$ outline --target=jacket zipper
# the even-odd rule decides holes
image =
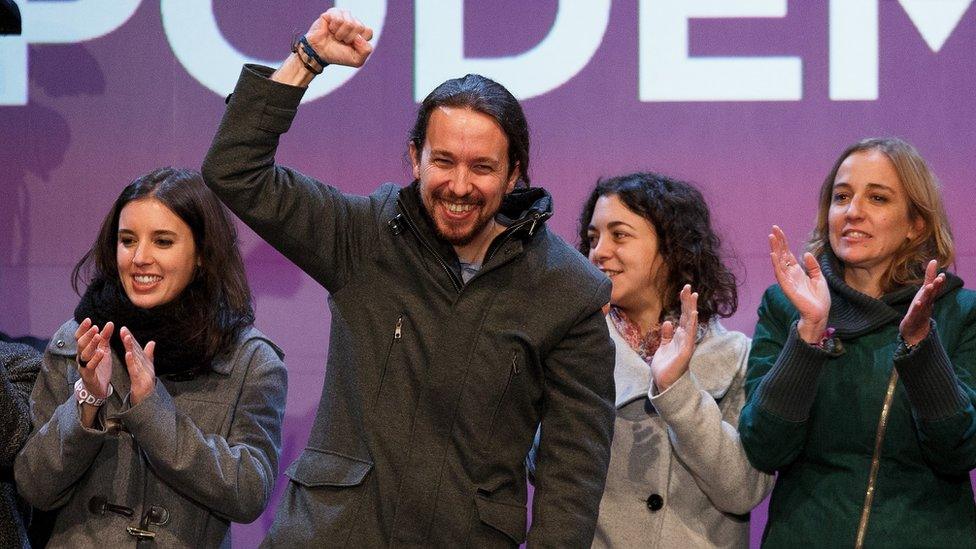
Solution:
[[[506,383],[497,403],[493,411],[491,416],[486,444],[490,442],[491,440],[494,429],[496,417],[505,400],[505,398],[511,386],[514,376],[518,375],[520,372],[518,361],[518,352],[513,350],[512,354],[511,365]]]
[[[876,487],[876,482],[880,464],[881,453],[892,402],[898,379],[897,370],[893,368],[889,381],[878,424],[867,487],[856,538],[855,548],[862,549],[864,544]]]
[[[547,218],[552,215],[547,213],[533,212],[530,218],[519,222],[511,226],[500,236],[501,240],[494,246],[489,255],[485,258],[484,263],[487,263],[515,232],[531,222],[531,226],[528,232],[529,236],[533,236],[537,223]]]
[[[455,290],[460,294],[463,284],[456,273],[444,262],[440,255],[423,236],[401,202],[400,207],[401,213],[410,228],[422,243],[425,248],[433,255],[437,262],[448,275]]]
[[[373,403],[374,405],[378,402],[389,365],[394,345],[396,341],[402,339],[402,324],[403,314],[399,315],[394,328],[393,336],[388,347],[388,350],[379,382],[376,391]]]

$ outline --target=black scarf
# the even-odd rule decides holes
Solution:
[[[197,316],[189,314],[193,302],[199,303],[193,296],[197,282],[192,282],[174,301],[149,309],[142,309],[132,303],[117,280],[97,280],[88,287],[74,313],[75,320],[80,323],[86,317],[101,328],[110,320],[116,325],[110,341],[110,345],[124,366],[125,349],[118,331],[124,326],[130,331],[140,346],[144,347],[150,341],[156,341],[153,363],[156,375],[195,374],[210,366],[210,358],[206,356],[205,333],[190,319]]]

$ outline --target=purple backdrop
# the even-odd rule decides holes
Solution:
[[[656,169],[697,183],[705,193],[740,276],[740,311],[727,324],[751,335],[760,293],[771,283],[766,235],[772,223],[781,225],[796,245],[811,228],[818,185],[840,149],[863,136],[900,135],[916,145],[940,177],[957,241],[959,275],[973,282],[976,220],[969,214],[970,176],[975,170],[976,13],[967,0],[835,0],[833,17],[827,2],[775,1],[593,1],[585,4],[592,17],[561,20],[579,0],[460,2],[363,0],[360,9],[381,14],[376,51],[366,66],[334,91],[304,105],[292,130],[283,140],[278,160],[351,192],[367,193],[382,181],[406,182],[410,174],[404,156],[406,137],[416,106],[414,88],[431,77],[430,65],[463,26],[463,57],[508,59],[509,69],[498,68],[499,79],[516,90],[548,78],[544,92],[523,99],[532,130],[532,179],[553,193],[557,212],[549,226],[573,243],[580,202],[597,178],[637,170]],[[198,167],[220,118],[232,81],[206,87],[188,67],[237,72],[240,62],[220,56],[205,34],[188,28],[184,18],[211,4],[200,0],[38,1],[22,1],[25,35],[0,39],[0,331],[48,337],[69,315],[77,301],[69,285],[69,270],[93,240],[98,224],[121,186],[159,164]],[[290,379],[282,468],[299,454],[306,440],[323,380],[329,318],[324,291],[243,226],[242,247],[256,301],[259,326],[286,350]],[[244,56],[283,59],[294,30],[302,30],[330,3],[235,1],[213,6],[214,29]],[[684,85],[684,96],[654,101],[656,86],[684,81],[672,55],[674,45],[695,57],[792,57],[793,69],[760,71],[769,81],[744,70],[736,81],[760,96],[747,100],[719,100],[730,82],[710,81]],[[695,7],[690,15],[718,15],[739,5],[765,6],[767,18],[691,18],[686,39],[673,19],[682,4]],[[269,509],[255,524],[234,526],[236,547],[254,547],[270,523],[283,480]],[[575,38],[536,52],[543,60],[517,67],[517,56],[532,50],[557,27],[573,30]],[[463,24],[436,20],[458,4],[464,7]],[[589,41],[595,44],[592,58],[569,47]],[[754,515],[754,540],[765,522],[764,507]],[[872,95],[871,60],[877,58],[877,93]],[[840,100],[848,92],[867,99]],[[831,54],[831,28],[838,39]],[[357,1],[341,3],[357,12]]]

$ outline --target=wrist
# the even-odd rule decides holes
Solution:
[[[672,383],[662,380],[655,380],[652,386],[651,396],[656,396],[666,391],[670,387]]]
[[[308,41],[304,34],[298,41],[293,44],[293,51],[299,54],[299,58],[303,61],[304,66],[311,72],[315,74],[321,74],[324,69],[330,64],[320,56]]]
[[[652,381],[651,396],[656,396],[664,392],[674,385],[687,370],[687,367],[680,372],[661,374],[663,375],[654,375],[652,371]]]
[[[99,396],[88,389],[83,379],[79,378],[74,385],[74,392],[76,400],[80,405],[85,404],[96,408],[102,406],[106,401],[114,392],[113,386],[109,383],[103,396]]]
[[[924,330],[924,333],[904,334],[899,332],[899,341],[904,344],[909,351],[912,350],[920,344],[929,336],[930,327],[927,323]]]
[[[292,52],[285,60],[282,64],[271,76],[271,80],[284,84],[297,87],[307,87],[314,78],[315,73],[311,72],[303,65],[302,61],[297,52]]]
[[[155,388],[155,377],[152,383],[147,387],[133,387],[130,396],[131,405],[137,405],[139,404],[151,395]]]
[[[800,338],[807,343],[815,346],[820,344],[823,339],[824,334],[827,329],[827,325],[826,320],[812,322],[801,318],[797,324],[797,331]]]

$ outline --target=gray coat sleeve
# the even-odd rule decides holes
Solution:
[[[26,345],[2,342],[0,346],[0,467],[6,469],[12,467],[16,456],[31,432],[31,426],[29,410],[29,396],[40,368],[41,356],[37,351]]]
[[[74,397],[68,372],[74,370],[76,364],[68,357],[54,354],[49,350],[45,352],[40,371],[31,394],[31,417],[34,431],[15,461],[15,476],[20,494],[35,507],[44,510],[60,507],[70,498],[75,484],[85,473],[100,451],[107,436],[106,431],[85,428],[81,423],[78,404]]]
[[[207,184],[227,206],[261,237],[332,293],[337,292],[358,270],[358,265],[375,243],[375,237],[364,228],[373,227],[369,198],[345,194],[295,170],[274,164],[280,136],[289,129],[305,89],[270,81],[271,68],[249,65],[244,67],[217,133],[202,166],[202,173]],[[306,146],[309,151],[320,148],[322,143]]]
[[[699,487],[720,511],[736,514],[746,514],[761,502],[772,488],[776,476],[761,472],[752,467],[741,444],[737,428],[739,413],[744,404],[745,396],[743,385],[746,368],[747,353],[742,353],[735,377],[720,406],[709,393],[701,389],[693,373],[689,370],[665,391],[651,397],[652,403],[667,426],[668,437],[677,456],[688,468]]]
[[[615,353],[601,306],[609,300],[610,281],[604,280],[592,298],[586,313],[577,321],[563,339],[545,359],[545,409],[539,430],[534,472],[535,482],[532,526],[527,539],[528,547],[589,547],[594,536],[599,507],[606,480],[615,417],[613,368]]]
[[[285,405],[287,378],[284,364],[270,346],[262,342],[253,351],[242,355],[246,362],[237,364],[234,368],[246,368],[246,376],[233,415],[232,423],[227,437],[202,432],[192,419],[176,408],[172,397],[161,382],[157,381],[155,391],[143,401],[122,413],[120,417],[144,453],[149,464],[160,478],[180,493],[232,521],[245,523],[253,521],[263,512],[271,495],[278,469],[281,441],[281,423]]]

